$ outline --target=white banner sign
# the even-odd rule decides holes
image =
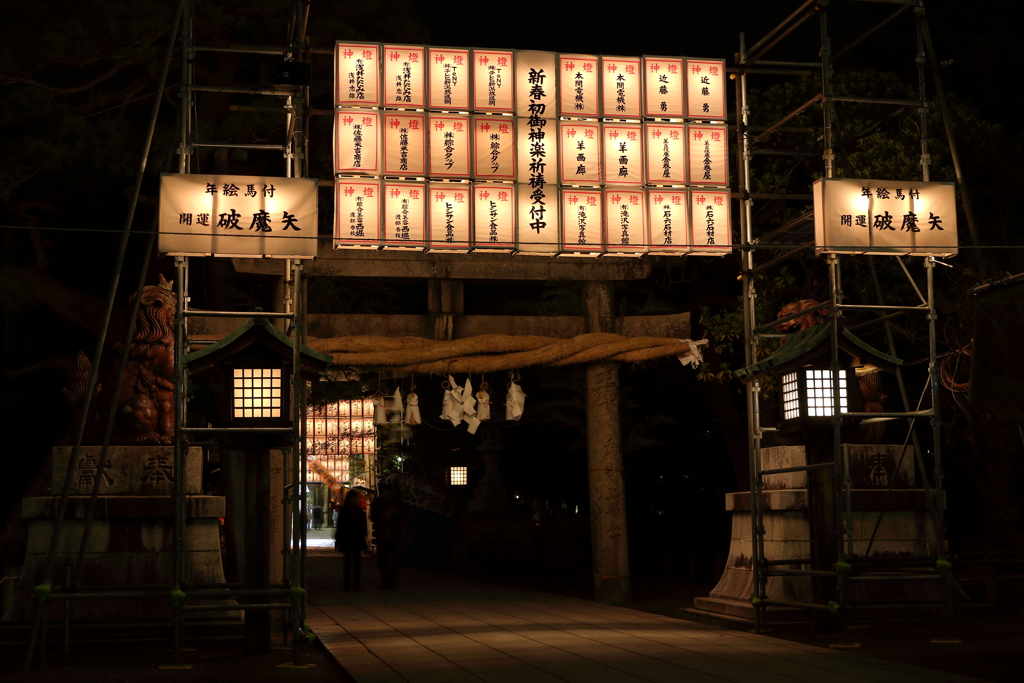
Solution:
[[[430,109],[451,110],[468,110],[470,105],[469,93],[470,77],[470,54],[468,49],[428,48],[429,68],[429,105]]]
[[[385,57],[384,62],[384,106],[400,108],[423,108],[425,104],[426,57],[424,47],[400,45],[385,45],[383,47]]]
[[[682,124],[649,123],[645,125],[647,166],[647,182],[652,185],[681,185],[686,183],[686,127]]]
[[[916,255],[949,256],[958,253],[957,227],[954,184],[937,182],[847,179],[820,179],[813,184],[816,244],[818,253],[906,254]]]
[[[431,250],[450,250],[469,251],[471,244],[471,236],[470,232],[472,200],[472,187],[468,184],[431,183],[428,187],[429,192],[430,232],[429,246]]]
[[[559,94],[560,115],[564,117],[599,117],[599,104],[598,93],[600,81],[599,58],[595,55],[563,54],[559,56],[560,87]]]
[[[162,254],[186,255],[253,256],[284,258],[314,258],[317,252],[317,183],[314,179],[195,174],[162,174],[161,179],[158,251]]]
[[[380,171],[379,161],[380,115],[378,111],[362,109],[343,109],[337,111],[335,115],[334,145],[335,151],[335,172],[344,175],[378,175]]]
[[[481,112],[496,113],[512,113],[514,109],[514,55],[513,51],[473,50],[474,66],[474,109]]]
[[[604,251],[602,205],[602,194],[600,190],[568,189],[562,191],[562,206],[563,226],[561,244],[561,251],[568,254],[587,255],[599,255]]]
[[[683,190],[652,189],[648,191],[649,203],[648,215],[650,228],[651,252],[662,254],[682,254],[689,253],[690,232],[688,214],[688,193]]]
[[[367,180],[351,180],[336,182],[335,248],[360,247],[378,248],[381,244],[380,231],[381,226],[380,197],[380,182]]]
[[[727,125],[688,125],[688,151],[689,185],[728,186],[728,164]]]
[[[532,187],[528,184],[520,183],[515,186],[517,191],[517,215],[516,234],[517,250],[527,253],[553,255],[559,252],[559,206],[558,191],[554,185],[548,185],[543,188]]]
[[[701,190],[691,191],[691,210],[692,222],[691,241],[694,253],[705,255],[720,255],[726,253],[731,253],[730,202],[729,192],[722,190]]]
[[[684,114],[683,60],[680,58],[644,57],[645,90],[645,116],[655,118],[682,118]]]
[[[603,85],[602,102],[602,115],[606,117],[619,118],[639,118],[641,114],[641,59],[637,57],[601,57],[601,69]]]
[[[686,60],[687,118],[703,120],[726,120],[726,74],[724,60]]]
[[[603,159],[604,182],[608,185],[620,185],[641,186],[644,182],[643,127],[638,123],[622,123],[614,124],[606,123],[603,127],[604,154]]]
[[[384,125],[384,174],[391,176],[410,176],[421,177],[426,175],[426,139],[427,119],[425,114],[409,112],[385,112],[383,117]]]
[[[516,175],[515,160],[516,155],[514,121],[511,117],[476,117],[473,122],[475,142],[474,149],[474,177],[479,180],[514,180]]]
[[[381,105],[380,88],[380,44],[346,43],[337,42],[335,50],[335,107],[354,107],[359,106],[376,107]]]
[[[426,233],[425,208],[427,191],[423,184],[391,182],[384,182],[384,200],[383,243],[386,248],[410,248],[421,249],[427,246]]]
[[[561,144],[560,163],[560,173],[564,185],[598,185],[602,182],[601,163],[601,124],[597,122],[569,121],[559,121],[558,125]]]
[[[430,176],[440,178],[470,178],[470,135],[471,125],[469,116],[431,114],[429,120]]]
[[[648,250],[648,237],[646,213],[646,197],[644,191],[624,188],[605,189],[605,239],[608,255],[625,256],[640,256]]]
[[[516,197],[515,186],[504,184],[491,184],[473,183],[474,205],[474,245],[477,250],[496,250],[509,251],[515,248],[515,224],[516,218],[515,201]]]

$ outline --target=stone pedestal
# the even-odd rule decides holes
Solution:
[[[143,587],[169,589],[173,578],[173,447],[162,446],[111,446],[79,578],[80,589],[122,587],[128,590]],[[224,583],[221,558],[219,519],[225,515],[224,497],[202,495],[202,449],[192,447],[186,455],[186,475],[185,581],[194,584]],[[35,610],[31,589],[41,581],[60,496],[23,498],[22,515],[28,526],[27,554],[12,606],[2,617],[3,621],[30,621]],[[100,447],[83,447],[80,451],[64,521],[58,541],[52,580],[54,587],[65,585],[65,567],[77,560]],[[147,599],[143,600],[74,600],[71,610],[72,619],[137,619],[170,618],[170,600]],[[71,448],[54,448],[52,491],[62,491]],[[63,617],[64,601],[49,602],[49,618]]]
[[[914,454],[910,445],[900,468],[895,468],[903,445],[849,445],[850,462],[854,558],[863,559],[892,476],[895,481],[871,549],[870,559],[901,557],[937,557],[937,542],[923,489],[913,488],[915,481]],[[811,569],[812,545],[806,471],[766,476],[763,500],[764,543],[766,558],[771,561],[792,559],[795,563],[775,566],[784,569]],[[751,566],[750,492],[726,493],[726,509],[732,513],[732,537],[726,567],[720,580],[709,597],[694,600],[695,609],[734,617],[753,618],[753,609],[749,601],[754,590]],[[917,601],[940,601],[941,581],[881,581],[855,584],[855,601],[860,605]],[[804,576],[779,576],[767,579],[767,597],[771,599],[812,603],[811,578]],[[776,469],[806,465],[807,461],[804,446],[782,446],[762,449],[762,469]],[[807,612],[796,608],[773,606],[768,608],[770,621],[783,621],[807,617]]]

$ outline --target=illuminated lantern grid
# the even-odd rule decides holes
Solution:
[[[362,400],[345,400],[321,406],[310,406],[307,411],[306,426],[307,458],[315,459],[339,482],[351,481],[353,485],[366,485],[365,477],[366,461],[376,453],[376,432],[373,422],[373,406],[370,399]],[[314,482],[322,480],[310,466],[307,470],[309,481]]]
[[[336,168],[336,174],[380,178],[376,158],[385,159],[385,175],[394,167],[418,171],[394,176],[424,184],[437,181],[466,185],[468,197],[475,182],[537,185],[531,175],[535,160],[527,152],[538,144],[548,145],[546,181],[555,194],[540,190],[556,241],[562,241],[557,192],[560,188],[627,186],[643,194],[661,186],[696,192],[695,186],[726,185],[728,156],[725,116],[725,61],[658,57],[615,57],[532,51],[503,51],[339,43],[336,47],[338,121],[361,121],[357,111],[384,115],[387,130],[364,128],[358,140],[342,141],[346,131],[336,130],[336,147],[343,142],[345,163]],[[395,249],[408,239],[410,248],[444,248],[433,225],[445,217],[435,211],[421,236],[406,236],[390,227],[397,219],[404,227],[404,215],[398,209],[381,211],[379,231],[365,230],[370,245],[351,232],[352,215],[361,216],[350,197],[338,197],[338,215],[347,217],[336,229],[336,247],[375,246]],[[601,140],[605,126],[636,127],[635,149],[594,144],[594,151],[560,141],[558,120],[590,125]],[[470,236],[461,240],[474,248],[488,248],[476,234],[483,225],[494,243],[495,211],[506,211],[526,251],[544,251],[524,243],[548,238],[530,234],[537,224],[522,226],[523,215],[512,206],[485,207],[471,205]],[[549,143],[521,139],[514,145],[510,132],[524,138],[525,101],[535,104],[535,91],[524,88],[525,70],[532,68],[548,70],[541,116],[548,122]],[[687,219],[680,217],[675,246],[684,254],[689,241],[704,247],[704,235],[685,235]],[[729,216],[725,213],[722,232],[727,241],[702,253],[729,252]],[[411,123],[395,117],[398,108],[407,110]],[[660,224],[643,229],[663,233],[670,229]],[[364,148],[372,144],[385,146],[376,154]],[[689,141],[691,125],[701,144]],[[361,172],[347,158],[358,155]],[[494,128],[501,123],[506,130],[507,140]],[[451,216],[443,227],[451,233]]]

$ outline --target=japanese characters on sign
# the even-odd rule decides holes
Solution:
[[[687,129],[689,185],[728,186],[728,143],[727,125],[690,125]]]
[[[335,172],[344,175],[379,175],[379,161],[378,156],[379,146],[380,115],[377,111],[365,109],[340,109],[335,114],[334,144],[335,152]]]
[[[380,105],[380,44],[344,43],[338,42],[335,49],[335,107],[375,107]]]
[[[469,87],[471,59],[469,49],[428,48],[429,72],[429,108],[449,111],[456,110],[461,111],[470,109]]]
[[[599,103],[598,94],[600,82],[599,58],[595,55],[563,54],[559,56],[559,72],[560,76],[559,99],[560,115],[564,117],[577,117],[582,118],[599,116]]]
[[[682,124],[647,123],[645,127],[646,141],[646,158],[647,180],[650,185],[666,185],[685,184],[687,167],[686,160],[686,127]]]
[[[383,46],[384,60],[384,106],[399,108],[423,108],[425,104],[425,83],[426,63],[425,48],[416,46],[396,45],[385,45]]]
[[[395,176],[421,177],[426,175],[426,153],[427,119],[425,114],[410,112],[385,112],[383,116],[384,138],[384,175]]]
[[[427,246],[425,219],[425,210],[427,190],[423,184],[392,182],[385,182],[383,187],[384,195],[383,242],[385,248],[410,248],[421,249]]]
[[[429,145],[430,153],[429,176],[440,178],[470,178],[470,136],[471,124],[469,116],[453,115],[440,115],[434,114],[429,117]]]
[[[644,116],[656,118],[680,118],[684,116],[683,60],[679,58],[644,57],[645,98]]]
[[[511,51],[473,50],[474,68],[474,111],[492,113],[512,113],[514,109],[514,53]]]
[[[473,177],[479,180],[515,180],[516,172],[515,162],[516,152],[514,144],[515,133],[514,120],[509,117],[478,116],[473,121],[475,159]]]
[[[473,243],[476,250],[496,250],[509,251],[515,248],[515,201],[516,197],[515,186],[507,184],[486,184],[477,182],[473,184],[474,208],[474,217]]]
[[[192,174],[165,174],[161,176],[158,250],[163,254],[185,255],[258,256],[285,258],[313,258],[317,252],[317,183],[316,179]]]
[[[720,60],[687,60],[685,65],[687,98],[687,118],[702,120],[726,120],[725,62]]]
[[[589,190],[572,188],[562,190],[562,224],[561,251],[569,255],[600,255],[604,250],[602,211],[602,192],[598,189]]]
[[[693,254],[731,253],[730,199],[728,190],[707,190],[702,189],[691,191],[691,240]]]
[[[641,118],[641,104],[642,72],[641,59],[637,57],[602,57],[601,62],[602,88],[602,116],[614,118]]]
[[[648,189],[648,212],[650,228],[650,248],[652,253],[669,254],[684,254],[690,252],[690,235],[688,211],[688,193],[683,190],[658,189]]]
[[[602,183],[601,163],[602,149],[601,124],[594,122],[572,121],[558,121],[559,137],[561,142],[560,171],[563,185],[598,185]]]
[[[937,256],[956,255],[958,247],[954,184],[938,182],[845,179],[819,179],[813,185],[816,249],[818,253],[903,254]]]
[[[647,252],[649,243],[646,210],[646,198],[644,190],[627,188],[611,188],[604,190],[605,206],[605,242],[608,255],[629,256],[639,256]]]
[[[381,222],[380,201],[380,182],[367,180],[343,180],[336,183],[335,192],[336,218],[334,235],[336,246],[364,247],[379,248],[381,244],[380,227]]]
[[[440,183],[430,183],[427,187],[429,194],[429,249],[434,250],[453,250],[468,251],[471,246],[471,233],[472,187],[468,184]]]
[[[728,139],[725,118],[725,61],[671,57],[609,57],[528,50],[464,49],[388,44],[338,42],[336,50],[336,105],[334,153],[336,192],[335,248],[488,249],[544,254],[572,254],[720,253],[730,250],[729,211],[714,200],[728,202]],[[695,185],[710,199],[712,233],[699,231],[709,209],[694,210]],[[264,230],[261,217],[253,230]]]
[[[520,117],[529,117],[535,115],[554,119],[557,115],[556,107],[557,85],[557,62],[555,53],[529,50],[522,50],[516,52],[516,115]]]
[[[638,186],[644,184],[643,131],[642,125],[638,123],[622,123],[620,124],[604,124],[603,129],[604,166],[603,171],[605,185],[627,185]]]

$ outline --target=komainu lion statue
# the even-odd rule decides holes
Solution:
[[[101,364],[99,377],[90,408],[82,443],[86,445],[101,445],[112,403],[116,402],[116,414],[111,441],[114,445],[148,444],[163,445],[172,443],[174,425],[173,398],[175,295],[172,282],[160,275],[159,284],[144,287],[132,341],[127,351],[128,361],[122,381],[117,387],[118,375],[125,351],[123,340],[117,342],[109,336]],[[69,432],[62,441],[70,445],[81,411],[92,361],[80,350],[74,357],[46,360],[24,368],[4,371],[7,378],[19,377],[44,368],[60,368],[68,373],[63,395],[70,412]]]

